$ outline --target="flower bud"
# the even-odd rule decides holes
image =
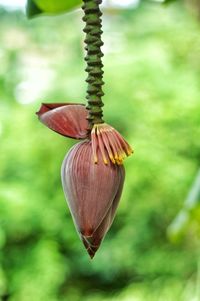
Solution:
[[[77,230],[89,254],[92,258],[97,250],[103,238],[110,227],[114,218],[121,194],[123,186],[125,174],[124,169],[122,165],[118,166],[109,161],[106,165],[100,155],[99,157],[98,164],[94,164],[93,157],[92,145],[91,141],[87,141],[75,145],[66,156],[63,162],[61,176],[62,174],[62,182],[65,195]],[[101,150],[97,148],[97,156]]]

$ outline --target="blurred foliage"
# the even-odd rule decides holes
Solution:
[[[200,170],[199,170],[186,199],[185,201],[182,209],[173,221],[168,228],[168,235],[171,240],[174,241],[181,239],[182,239],[184,235],[188,228],[188,225],[193,224],[195,220],[199,223],[200,211]]]
[[[163,2],[168,3],[169,3],[177,1],[178,0],[166,0]]]
[[[0,138],[1,142],[0,157],[0,299],[12,301],[80,301],[126,301],[130,300],[149,301],[182,301],[199,300],[197,264],[199,260],[199,244],[197,232],[197,223],[189,229],[184,240],[174,245],[169,242],[166,235],[166,229],[181,208],[199,166],[200,151],[199,102],[200,67],[199,55],[200,43],[200,25],[180,4],[165,7],[158,5],[143,4],[136,10],[110,11],[104,15],[105,65],[105,119],[119,130],[135,148],[135,155],[126,161],[126,183],[116,219],[94,260],[90,261],[77,236],[69,211],[66,206],[60,180],[60,167],[65,154],[74,142],[50,131],[39,123],[34,113],[39,107],[41,101],[58,102],[68,101],[83,102],[86,90],[83,55],[83,38],[80,12],[48,19],[44,17],[29,21],[19,12],[8,12],[0,9],[0,98]]]

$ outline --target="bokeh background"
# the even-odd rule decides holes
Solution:
[[[28,21],[22,10],[0,6],[0,300],[19,301],[156,301],[200,301],[200,264],[199,221],[200,213],[198,202],[200,196],[196,193],[191,206],[185,206],[184,202],[192,188],[200,163],[200,27],[198,1],[176,2],[166,6],[159,3],[145,2],[122,6],[111,1],[104,8],[103,24],[104,28],[105,101],[105,119],[122,133],[135,149],[135,155],[126,160],[126,182],[118,212],[112,227],[93,261],[89,259],[76,233],[62,190],[60,176],[60,166],[65,155],[74,142],[50,131],[37,121],[35,114],[42,102],[84,102],[86,90],[83,53],[82,14],[80,10],[55,17],[41,17]]]

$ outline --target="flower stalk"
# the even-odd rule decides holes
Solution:
[[[84,13],[83,21],[86,23],[85,27],[83,31],[86,33],[86,37],[84,41],[86,45],[85,49],[87,53],[85,60],[87,64],[86,71],[88,74],[86,81],[88,83],[87,92],[86,99],[87,97],[87,107],[86,107],[89,112],[88,118],[89,127],[91,130],[94,124],[99,124],[104,122],[102,118],[103,116],[103,112],[102,108],[103,106],[102,97],[104,94],[102,87],[104,85],[103,76],[103,65],[102,61],[103,53],[101,50],[103,43],[101,39],[102,32],[102,23],[101,18],[102,14],[99,7],[102,1],[96,0],[83,0],[84,4],[82,6]]]

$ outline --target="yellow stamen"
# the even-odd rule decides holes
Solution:
[[[92,140],[91,138],[92,142],[92,149],[94,161],[95,165],[96,164],[98,163],[97,150],[96,135],[96,130],[95,126],[92,130],[91,134]]]
[[[103,160],[104,164],[108,165],[108,162],[107,157],[113,164],[117,164],[119,165],[123,164],[123,160],[128,156],[130,156],[133,152],[133,151],[130,146],[118,132],[112,127],[106,124],[95,124],[93,127],[91,134],[92,146],[93,153],[94,163],[98,164],[98,150],[99,150]]]

